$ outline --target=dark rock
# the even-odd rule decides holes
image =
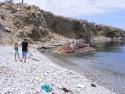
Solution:
[[[11,33],[11,29],[7,27],[5,29],[6,32]]]
[[[91,84],[91,87],[96,87],[96,85],[95,84]]]
[[[43,46],[43,47],[40,48],[42,49],[50,49],[52,47],[47,47]]]
[[[13,94],[15,93],[11,92],[7,91],[9,92],[5,92],[5,94]]]
[[[60,89],[62,90],[66,93],[72,92],[73,91],[66,89],[68,88],[63,87],[63,88]]]

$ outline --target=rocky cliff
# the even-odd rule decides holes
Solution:
[[[19,4],[0,3],[0,27],[1,31],[0,34],[2,39],[5,40],[10,41],[10,40],[13,41],[21,39],[27,37],[25,38],[29,38],[30,42],[43,41],[41,42],[45,41],[48,41],[51,37],[50,38],[48,27],[47,29],[45,18],[44,19],[42,12],[41,14],[41,10],[38,7],[25,5]],[[5,38],[7,37],[9,36],[9,40],[7,39]]]
[[[31,43],[45,42],[49,42],[51,41],[52,43],[61,42],[66,39],[68,40],[71,39],[84,39],[85,41],[89,41],[91,40],[91,36],[98,35],[102,35],[107,36],[105,35],[109,32],[117,32],[117,34],[118,36],[122,34],[123,30],[116,28],[108,26],[102,25],[98,25],[94,23],[89,22],[85,20],[80,20],[63,17],[54,15],[53,14],[49,12],[44,12],[46,11],[42,10],[35,6],[30,6],[26,4],[22,4],[4,3],[0,3],[0,42],[8,42],[12,43],[12,42],[21,40],[24,38],[28,38]]]

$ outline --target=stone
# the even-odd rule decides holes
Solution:
[[[91,84],[91,87],[96,87],[96,85],[95,84]]]
[[[73,91],[66,89],[68,88],[63,87],[63,88],[60,89],[62,90],[66,93],[72,92]]]
[[[82,84],[78,84],[77,87],[80,88],[84,88],[86,87]]]

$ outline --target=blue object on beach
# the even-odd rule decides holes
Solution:
[[[44,90],[46,92],[51,92],[52,90],[52,86],[46,83],[45,83],[41,85],[41,90]]]

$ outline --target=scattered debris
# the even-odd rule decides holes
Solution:
[[[41,90],[47,92],[51,92],[52,90],[52,86],[50,84],[44,83],[42,84],[41,85]]]
[[[64,87],[59,89],[63,90],[66,94],[67,93],[71,92],[72,94],[72,91],[67,89],[67,88]]]
[[[39,62],[40,61],[34,58],[30,57],[29,58],[35,61]]]

